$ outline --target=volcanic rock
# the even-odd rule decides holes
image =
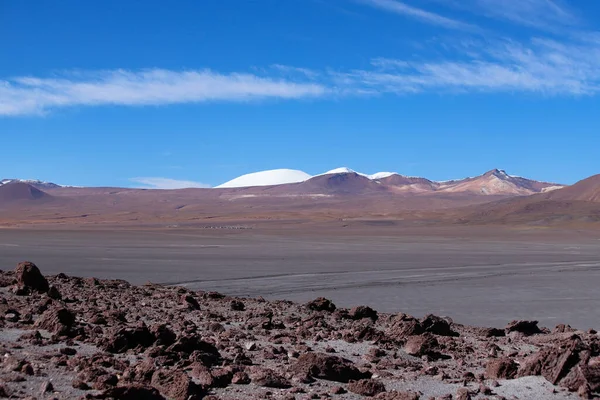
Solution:
[[[385,385],[381,382],[373,379],[364,379],[357,381],[353,381],[348,385],[348,389],[350,392],[364,396],[372,397],[377,395],[386,391]]]
[[[515,320],[511,322],[507,325],[505,329],[506,333],[517,332],[522,333],[526,335],[530,335],[542,333],[538,326],[538,321]]]
[[[69,336],[71,333],[71,329],[75,323],[75,315],[69,310],[65,308],[52,308],[45,311],[38,319],[35,323],[36,328],[44,329],[59,336]]]
[[[399,314],[394,317],[392,326],[386,331],[386,335],[390,338],[399,342],[403,341],[406,337],[410,336],[419,335],[423,333],[424,329],[420,322],[415,318],[411,316],[404,314]]]
[[[179,352],[191,355],[194,354],[194,357],[202,361],[205,365],[210,366],[216,363],[221,357],[217,348],[212,344],[201,339],[201,337],[195,334],[180,337],[175,343],[168,348],[168,351],[173,352]]]
[[[147,359],[139,363],[132,367],[127,368],[123,375],[124,379],[132,382],[143,383],[149,383],[156,369],[153,362]]]
[[[201,394],[202,394],[200,388],[196,385],[194,383],[186,373],[182,371],[175,371],[159,370],[154,373],[151,380],[151,385],[159,390],[160,393],[170,399],[179,400],[188,400],[191,398],[200,398]]]
[[[268,368],[254,368],[250,375],[250,377],[253,383],[259,386],[271,388],[276,388],[283,389],[290,388],[291,386],[290,382],[286,379],[272,370]]]
[[[111,388],[103,392],[100,398],[104,399],[127,400],[167,400],[159,392],[156,388],[143,386],[131,385],[129,386],[124,386]]]
[[[512,379],[516,377],[518,370],[518,364],[512,359],[505,357],[506,358],[493,359],[489,360],[487,364],[485,374],[487,379]]]
[[[43,276],[38,268],[34,263],[27,261],[18,264],[15,273],[17,281],[17,285],[22,288],[26,288],[31,290],[40,292],[44,293],[48,291],[49,287],[47,279]]]
[[[391,392],[384,392],[377,395],[374,399],[381,400],[419,400],[420,396],[413,392],[401,392],[393,391]]]
[[[240,371],[235,373],[232,378],[232,384],[240,385],[244,385],[248,384],[252,381],[251,380],[247,373],[245,372]]]
[[[49,393],[54,391],[54,388],[51,382],[50,381],[46,381],[42,383],[40,391],[42,394]]]
[[[371,374],[362,372],[356,368],[351,361],[343,358],[322,353],[309,352],[301,355],[291,369],[296,375],[305,376],[339,382],[347,383],[351,380],[357,380],[370,378]]]
[[[425,317],[420,323],[421,326],[425,332],[433,333],[434,335],[456,337],[460,335],[451,329],[450,323],[444,319],[434,315],[430,314]]]
[[[429,334],[423,334],[425,335],[413,336],[408,337],[404,346],[404,350],[407,354],[418,357],[423,356],[427,356],[433,359],[441,358],[439,342],[437,340],[433,335]]]
[[[459,388],[457,391],[456,396],[456,400],[471,400],[472,398],[471,394],[467,388]]]
[[[336,310],[336,307],[334,303],[330,300],[323,297],[320,297],[314,300],[313,300],[306,304],[306,305],[310,310],[332,312]]]
[[[230,304],[230,307],[232,311],[244,311],[245,309],[245,305],[242,301],[238,300],[232,300]]]
[[[357,306],[350,310],[349,315],[351,319],[357,320],[369,318],[374,321],[378,320],[378,315],[377,311],[367,306]]]
[[[128,350],[133,349],[139,346],[146,348],[150,346],[155,342],[156,338],[149,330],[146,325],[140,325],[136,327],[121,328],[108,338],[103,344],[102,349],[111,353],[123,353]]]
[[[155,338],[155,345],[160,346],[160,345],[169,346],[175,342],[177,338],[176,334],[168,327],[164,324],[158,324],[160,325],[155,325],[150,328],[150,332]]]
[[[198,302],[194,297],[189,294],[186,294],[181,296],[181,303],[187,307],[192,310],[200,310],[200,306]]]
[[[573,335],[572,337],[556,344],[554,347],[544,349],[534,355],[527,360],[520,372],[520,375],[542,375],[549,381],[554,384],[558,384],[572,391],[580,391],[583,393],[600,391],[600,366],[596,363],[590,363],[590,356],[598,354],[598,350],[593,342],[594,347],[592,348],[577,335]]]

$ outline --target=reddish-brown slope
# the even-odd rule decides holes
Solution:
[[[459,222],[469,224],[487,224],[492,223],[515,224],[546,224],[550,225],[559,224],[600,223],[600,174],[581,181],[573,185],[547,193],[542,193],[530,196],[513,198],[462,209],[458,213]]]
[[[376,193],[386,192],[387,188],[385,185],[353,172],[347,173],[339,173],[316,176],[304,182],[293,184],[288,184],[269,187],[261,192],[277,193],[280,194],[315,194],[338,195],[346,195]]]
[[[23,201],[46,200],[50,199],[52,197],[44,192],[28,184],[20,182],[13,183],[10,183],[0,186],[0,203],[10,203]]]
[[[577,201],[600,202],[600,174],[598,174],[578,182],[574,185],[551,192],[546,195],[546,198],[550,200],[565,201]]]

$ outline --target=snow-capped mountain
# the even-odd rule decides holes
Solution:
[[[361,178],[360,191],[371,190],[381,191],[385,189],[393,193],[417,193],[428,192],[469,193],[481,195],[525,195],[549,191],[563,187],[562,185],[537,181],[510,175],[503,170],[495,169],[479,176],[456,180],[439,182],[419,177],[413,177],[405,176],[395,172],[380,172],[372,174],[365,174],[346,167],[341,167],[312,176],[302,171],[297,170],[281,169],[265,171],[243,175],[217,187],[218,188],[237,188],[267,186],[275,186],[293,184],[303,184],[299,187],[294,185],[293,192],[303,189],[313,192],[318,190],[321,185],[325,189],[331,189],[333,184],[338,191],[343,189],[345,185],[357,186],[357,178]]]
[[[38,189],[48,189],[65,187],[51,182],[47,182],[39,180],[34,180],[12,179],[2,179],[0,182],[0,186],[10,183],[25,183],[30,185]]]
[[[289,169],[277,169],[273,170],[262,171],[243,175],[216,187],[217,188],[234,188],[258,186],[269,186],[293,183],[303,182],[311,178],[312,176],[302,171]]]

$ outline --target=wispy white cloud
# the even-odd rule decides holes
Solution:
[[[594,95],[600,93],[600,46],[580,43],[563,43],[552,40],[536,38],[525,44],[509,40],[482,42],[476,45],[469,41],[462,49],[458,45],[454,54],[437,61],[414,61],[379,59],[373,64],[382,68],[367,70],[355,70],[336,74],[333,78],[338,84],[378,93],[393,93],[402,94],[424,92],[442,92],[446,91],[463,92],[519,92],[538,93],[548,95]]]
[[[161,177],[137,177],[135,178],[131,178],[130,181],[141,185],[140,188],[157,189],[172,189],[195,188],[208,188],[212,186],[210,185],[198,182],[185,180],[179,180]]]
[[[550,30],[555,30],[560,27],[571,26],[575,25],[579,23],[579,19],[566,3],[558,0],[465,0],[460,3],[462,7],[489,17],[509,21],[516,24]]]
[[[20,77],[0,81],[0,115],[16,115],[42,113],[61,107],[103,105],[155,105],[217,101],[245,101],[270,98],[293,99],[322,96],[328,91],[324,86],[311,82],[293,81],[275,77],[264,77],[245,73],[223,74],[207,70],[185,71],[176,71],[160,69],[151,69],[142,71],[113,70],[100,72],[72,74],[56,78]]]
[[[454,29],[468,31],[480,31],[479,27],[429,11],[409,5],[403,2],[395,0],[356,0],[359,2],[386,11],[394,13],[416,19],[428,24],[439,26],[450,29]]]
[[[388,69],[405,68],[410,67],[410,63],[406,61],[386,58],[379,57],[381,58],[376,58],[371,60],[371,65],[383,69]]]
[[[279,64],[274,64],[270,66],[273,69],[289,76],[295,76],[299,75],[311,79],[315,79],[320,76],[320,72],[311,69]]]

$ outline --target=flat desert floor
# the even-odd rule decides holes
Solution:
[[[45,274],[65,273],[76,276],[124,279],[136,284],[148,282],[183,285],[192,289],[217,291],[236,296],[262,296],[266,298],[305,301],[321,296],[329,297],[339,306],[369,305],[382,312],[405,312],[419,317],[429,313],[450,317],[458,323],[502,327],[512,319],[538,319],[542,326],[554,327],[557,323],[567,323],[579,329],[600,328],[600,241],[596,235],[577,232],[545,233],[499,232],[487,227],[483,234],[474,230],[422,231],[411,232],[380,229],[374,229],[349,233],[316,229],[300,232],[268,230],[98,230],[0,230],[0,269],[13,269],[17,262],[27,260],[35,262]]]

